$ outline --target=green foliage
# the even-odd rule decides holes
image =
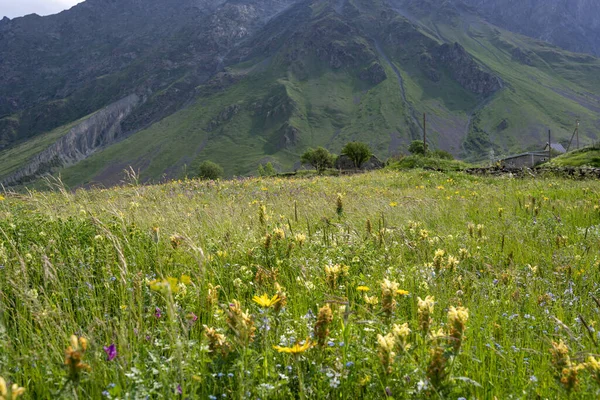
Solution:
[[[426,154],[426,150],[424,142],[420,140],[414,140],[409,146],[408,150],[411,154],[416,155],[420,155],[424,156]]]
[[[325,170],[325,169],[333,167],[334,163],[334,157],[329,151],[322,147],[319,147],[315,149],[309,148],[301,157],[301,162],[312,165],[317,171],[317,173],[322,174]]]
[[[445,171],[459,171],[471,167],[471,165],[462,161],[431,157],[426,157],[415,155],[410,156],[404,156],[390,160],[389,164],[387,168],[393,170],[424,169],[431,169]]]
[[[264,177],[269,177],[277,175],[277,172],[273,166],[271,162],[266,162],[268,163],[263,166],[261,163],[258,168],[258,172],[259,176]]]
[[[342,154],[348,156],[354,164],[355,168],[360,168],[364,162],[368,161],[372,154],[371,150],[367,144],[360,142],[348,142],[343,148],[341,152]]]
[[[198,166],[191,168],[192,177],[198,177],[202,179],[216,180],[223,176],[223,169],[220,165],[208,160],[206,160],[201,162]]]
[[[418,170],[397,172],[391,170],[352,176],[311,179],[252,179],[206,183],[197,181],[88,191],[0,195],[0,372],[5,380],[25,387],[27,399],[93,398],[252,398],[279,399],[302,398],[426,399],[595,398],[600,387],[590,355],[597,358],[598,348],[587,328],[598,318],[593,285],[600,280],[600,182],[557,178],[505,179]],[[69,339],[73,333],[88,340],[87,350],[75,355]],[[64,359],[70,355],[90,368],[65,368]],[[561,380],[567,367],[577,381]],[[571,357],[568,363],[559,362],[557,350]]]
[[[454,160],[454,156],[448,152],[443,150],[442,150],[439,149],[432,152],[431,153],[431,157],[440,159],[445,160]]]

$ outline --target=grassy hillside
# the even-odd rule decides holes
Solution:
[[[189,181],[158,186],[128,186],[106,190],[0,195],[0,377],[25,387],[28,398],[237,398],[446,398],[596,398],[599,391],[596,336],[600,273],[600,182],[546,179],[481,178],[455,173],[414,172],[380,172],[341,178],[287,179],[252,179],[224,182]]]
[[[575,150],[555,158],[552,160],[551,165],[562,166],[570,166],[575,167],[586,166],[600,168],[600,146],[596,145],[583,148],[579,150]]]

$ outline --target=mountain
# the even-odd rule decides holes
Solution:
[[[182,177],[189,165],[206,158],[224,165],[228,176],[253,173],[259,164],[270,161],[283,170],[293,169],[306,147],[322,145],[337,153],[344,143],[355,139],[367,142],[381,158],[405,152],[411,140],[421,137],[423,112],[427,114],[430,145],[470,160],[488,159],[491,151],[497,155],[544,146],[548,129],[554,130],[554,140],[568,140],[577,118],[581,119],[580,133],[586,143],[597,139],[600,79],[600,61],[590,55],[571,53],[549,43],[513,32],[490,18],[486,2],[438,0],[246,0],[242,1],[152,0],[89,0],[68,11],[49,17],[29,16],[0,22],[0,147],[0,180],[5,184],[22,184],[46,172],[59,173],[69,185],[116,184],[129,165],[140,172],[142,181]]]
[[[551,43],[568,50],[600,56],[600,4],[595,0],[462,0],[467,4],[471,6],[489,21],[503,28]]]

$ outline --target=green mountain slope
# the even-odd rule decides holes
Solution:
[[[69,185],[116,184],[129,164],[140,173],[142,180],[181,177],[193,160],[211,160],[223,165],[228,176],[252,174],[260,163],[272,162],[281,170],[293,170],[306,147],[321,145],[337,153],[348,140],[366,141],[380,158],[406,152],[409,142],[421,135],[423,113],[427,113],[430,144],[469,160],[487,159],[492,149],[496,156],[545,146],[548,128],[552,130],[555,140],[568,139],[576,118],[581,118],[581,134],[587,142],[597,139],[599,100],[593,93],[600,89],[600,61],[594,57],[566,52],[548,44],[497,28],[465,10],[444,7],[444,3],[434,2],[342,0],[299,2],[278,15],[228,53],[223,62],[227,67],[195,90],[193,100],[184,108],[120,141],[102,146],[90,156],[72,165],[54,169]],[[0,153],[0,157],[19,150],[18,145]]]

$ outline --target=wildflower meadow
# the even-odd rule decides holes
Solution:
[[[465,174],[416,170],[408,172],[385,171],[342,177],[240,179],[229,181],[183,181],[151,186],[128,184],[118,188],[68,191],[58,184],[52,192],[3,193],[0,200],[0,399],[337,399],[598,399],[600,390],[600,181],[557,178],[476,177]]]

